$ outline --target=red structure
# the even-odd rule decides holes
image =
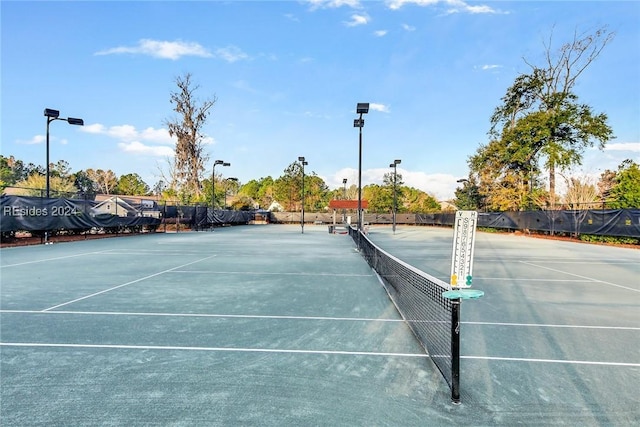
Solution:
[[[328,206],[332,209],[345,209],[358,210],[358,200],[331,200]],[[361,205],[362,209],[368,209],[368,200],[362,200]]]

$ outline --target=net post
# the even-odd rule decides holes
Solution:
[[[452,372],[451,397],[453,404],[458,405],[461,403],[460,396],[460,314],[461,298],[451,299],[452,306],[451,325],[451,368]]]

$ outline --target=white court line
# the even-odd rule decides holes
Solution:
[[[584,361],[578,360],[568,360],[546,359],[522,358],[497,357],[487,356],[459,356],[463,359],[486,360],[509,361],[523,362],[544,363],[569,364],[591,365],[608,366],[633,367],[640,367],[640,363],[611,362]]]
[[[483,322],[465,321],[460,323],[464,325],[502,326],[528,327],[551,328],[585,329],[594,329],[617,330],[627,330],[640,331],[640,327],[609,326],[580,325],[559,325],[555,324],[515,323],[489,322]]]
[[[564,274],[580,278],[594,282],[600,283],[631,291],[636,292],[640,292],[640,289],[636,289],[605,281],[576,274],[548,267],[543,266],[536,264],[524,261],[518,261],[521,263],[525,264],[539,268]]]
[[[307,276],[320,276],[343,277],[369,277],[373,274],[361,274],[339,273],[316,273],[294,272],[262,272],[240,271],[223,271],[213,270],[209,271],[195,270],[175,271],[175,270],[170,273],[191,274],[229,274],[252,275],[284,275]]]
[[[147,312],[112,312],[90,311],[53,311],[25,310],[0,310],[0,313],[27,314],[40,314],[83,315],[98,315],[121,316],[144,316],[167,317],[211,318],[235,318],[258,319],[295,320],[316,320],[339,321],[353,321],[376,322],[404,322],[404,319],[372,318],[340,317],[304,316],[268,315],[250,315],[228,314],[208,314],[186,313],[169,313]]]
[[[474,283],[481,280],[502,281],[508,281],[513,282],[517,281],[536,282],[575,282],[580,283],[587,282],[591,283],[594,281],[590,279],[547,279],[525,278],[520,278],[490,277],[483,277],[473,276]]]
[[[0,266],[0,268],[6,268],[26,265],[52,261],[77,257],[90,255],[103,254],[107,253],[109,251],[98,251],[96,252],[91,252],[79,254],[49,258],[38,260],[22,262],[22,263],[3,265],[5,266]]]
[[[325,350],[307,350],[285,349],[251,348],[219,347],[162,346],[136,345],[90,344],[48,343],[26,343],[0,342],[0,347],[30,347],[88,349],[144,350],[179,351],[235,352],[256,353],[306,354],[371,356],[425,358],[430,357],[427,353],[400,353],[376,352]],[[624,367],[640,367],[640,363],[607,362],[572,360],[521,358],[482,356],[461,356],[461,359],[476,360],[485,360],[508,361],[542,363],[573,364]]]
[[[349,351],[327,350],[307,350],[285,349],[251,348],[219,347],[200,347],[178,346],[160,346],[138,345],[123,345],[81,344],[39,343],[8,343],[0,342],[0,346],[9,347],[36,347],[59,348],[76,348],[99,349],[145,350],[165,350],[224,352],[270,353],[318,354],[323,355],[346,355],[369,356],[396,357],[429,358],[429,355],[425,353],[399,353],[377,352]]]
[[[107,289],[82,297],[63,303],[47,308],[41,311],[46,312],[70,304],[86,299],[102,294],[109,292],[113,290],[139,282],[154,277],[164,274],[173,270],[187,266],[193,264],[215,257],[215,255],[207,257],[195,261],[178,266],[134,280],[111,288]]]
[[[342,317],[314,316],[268,315],[219,314],[177,313],[143,312],[122,312],[100,311],[61,311],[19,310],[0,310],[0,313],[19,314],[36,314],[81,315],[133,316],[166,317],[211,318],[265,319],[284,320],[308,320],[341,321],[382,322],[404,322],[404,319],[376,318]],[[587,329],[622,330],[640,331],[640,327],[612,326],[580,325],[568,325],[525,323],[492,322],[462,321],[462,325],[501,326],[526,327],[548,328]],[[408,320],[414,322],[419,322],[414,320]]]

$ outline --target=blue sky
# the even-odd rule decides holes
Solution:
[[[572,173],[588,177],[615,168],[627,157],[640,163],[640,1],[519,1],[405,0],[373,1],[343,0],[319,1],[129,1],[41,2],[1,1],[1,153],[34,164],[45,165],[45,107],[60,110],[62,117],[83,117],[85,127],[70,126],[58,120],[50,125],[50,161],[66,160],[74,171],[89,169],[111,169],[118,175],[137,173],[152,187],[167,171],[174,144],[165,130],[165,120],[175,117],[168,99],[178,77],[191,72],[199,100],[217,99],[204,130],[210,163],[219,158],[232,164],[215,170],[243,182],[268,176],[276,178],[301,155],[309,162],[306,171],[318,173],[331,188],[341,188],[343,178],[357,185],[358,159],[358,130],[352,126],[358,101],[372,104],[363,131],[363,185],[380,182],[395,158],[403,160],[398,169],[405,183],[443,199],[452,198],[457,179],[468,176],[467,160],[487,138],[490,116],[517,75],[530,71],[523,59],[542,66],[544,46],[553,32],[554,50],[573,37],[574,32],[587,33],[603,26],[616,33],[614,40],[580,78],[575,89],[580,101],[607,115],[616,137],[605,151],[588,150],[583,165]]]

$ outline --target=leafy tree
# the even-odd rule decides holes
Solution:
[[[150,193],[150,188],[142,179],[139,175],[135,173],[130,174],[122,175],[119,179],[117,184],[116,193],[122,195],[146,195]]]
[[[71,177],[71,168],[68,162],[64,160],[60,160],[55,164],[50,164],[50,169],[49,173],[51,177],[57,176],[65,179]]]
[[[278,178],[274,182],[274,195],[276,200],[288,211],[301,211],[302,169],[300,163],[294,162],[287,167],[284,171],[284,175]]]
[[[404,196],[404,207],[402,211],[414,213],[423,213],[436,212],[441,210],[441,206],[437,199],[421,190],[416,189],[412,187],[404,187],[402,191]]]
[[[456,195],[454,202],[457,208],[463,210],[476,210],[482,206],[482,197],[480,194],[480,189],[472,176],[470,179],[466,179],[462,181],[463,183],[462,187],[457,187],[454,194]]]
[[[575,34],[572,41],[561,46],[558,52],[554,54],[551,49],[551,36],[545,48],[545,64],[539,67],[524,60],[531,69],[531,73],[518,76],[503,98],[501,106],[497,107],[491,119],[490,143],[479,148],[476,154],[470,158],[470,169],[480,178],[481,192],[488,196],[494,192],[484,187],[487,183],[506,180],[503,186],[518,191],[533,193],[536,176],[539,171],[539,161],[543,161],[549,172],[549,197],[551,205],[555,204],[555,190],[556,168],[565,169],[580,162],[585,149],[597,143],[601,149],[613,136],[604,113],[593,113],[591,106],[578,103],[578,96],[572,91],[577,79],[596,58],[613,38],[613,34],[602,28],[591,34]],[[513,194],[511,199],[522,200],[528,201],[524,195]]]
[[[271,176],[261,178],[258,180],[252,180],[241,186],[238,192],[241,196],[247,197],[251,199],[261,207],[268,208],[274,200],[273,191],[274,193],[274,182]]]
[[[240,195],[240,196],[235,198],[231,203],[230,205],[233,210],[241,210],[245,211],[250,210],[254,208],[254,203],[253,199],[249,197],[244,195]]]
[[[323,179],[318,176],[314,171],[310,174],[305,176],[305,210],[316,211],[321,211],[327,208],[329,201],[329,190]]]
[[[86,171],[79,171],[71,177],[74,182],[74,185],[78,192],[85,196],[92,196],[96,194],[98,189],[96,184],[89,176]]]
[[[40,197],[44,197],[46,190],[46,176],[35,173],[24,180],[17,182],[15,186],[21,188],[16,194]],[[50,176],[50,189],[49,194],[51,198],[62,197],[70,197],[76,194],[76,189],[73,183],[73,181],[68,178],[62,178],[58,176]]]
[[[391,212],[392,206],[392,195],[388,188],[377,184],[370,184],[362,188],[362,199],[368,201],[368,206],[367,211],[371,212],[384,213]]]
[[[640,208],[640,166],[634,161],[627,159],[621,163],[615,176],[615,183],[610,192],[610,199],[609,206],[615,209],[636,208]]]
[[[191,74],[187,73],[182,77],[176,77],[177,91],[171,93],[170,100],[174,111],[178,114],[178,118],[166,120],[166,124],[170,135],[177,138],[175,153],[175,171],[181,193],[192,196],[198,199],[202,198],[202,187],[201,182],[208,156],[204,151],[204,140],[205,136],[202,131],[210,112],[216,101],[215,97],[200,103],[195,96],[195,91],[200,87],[192,83]]]

